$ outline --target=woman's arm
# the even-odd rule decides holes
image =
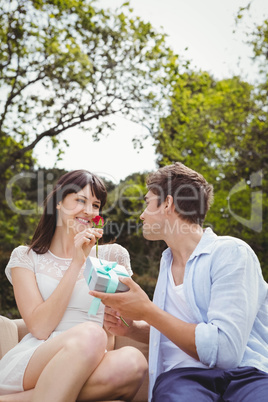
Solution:
[[[24,268],[16,267],[12,268],[12,280],[16,302],[21,315],[25,322],[30,332],[38,339],[47,339],[51,333],[59,324],[64,314],[69,302],[80,271],[85,261],[87,255],[95,243],[95,239],[86,239],[86,231],[76,234],[74,241],[75,246],[73,258],[70,265],[54,291],[47,300],[44,301],[39,290],[34,273]]]
[[[14,268],[11,270],[14,293],[17,305],[21,315],[24,320],[29,331],[38,339],[47,339],[51,333],[57,326],[61,320],[69,302],[80,268],[77,273],[75,269],[72,270],[70,266],[54,291],[48,299],[44,301],[39,290],[34,273],[24,268]]]

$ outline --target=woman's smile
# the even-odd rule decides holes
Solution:
[[[89,224],[89,220],[84,218],[78,217],[74,218],[80,223],[84,225],[88,225]]]

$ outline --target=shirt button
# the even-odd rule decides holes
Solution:
[[[157,346],[157,342],[154,342],[154,346],[156,347]]]
[[[154,373],[153,369],[152,371],[151,369],[150,374],[153,375]]]

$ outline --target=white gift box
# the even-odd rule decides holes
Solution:
[[[84,271],[84,276],[88,285],[90,290],[94,290],[107,293],[124,292],[129,290],[128,286],[127,286],[119,281],[118,276],[130,277],[125,267],[114,262],[104,260],[93,257],[88,257],[86,261],[86,265]]]

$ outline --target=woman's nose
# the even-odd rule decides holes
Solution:
[[[87,204],[85,204],[84,211],[86,214],[91,215],[93,214],[93,210],[91,205]]]

